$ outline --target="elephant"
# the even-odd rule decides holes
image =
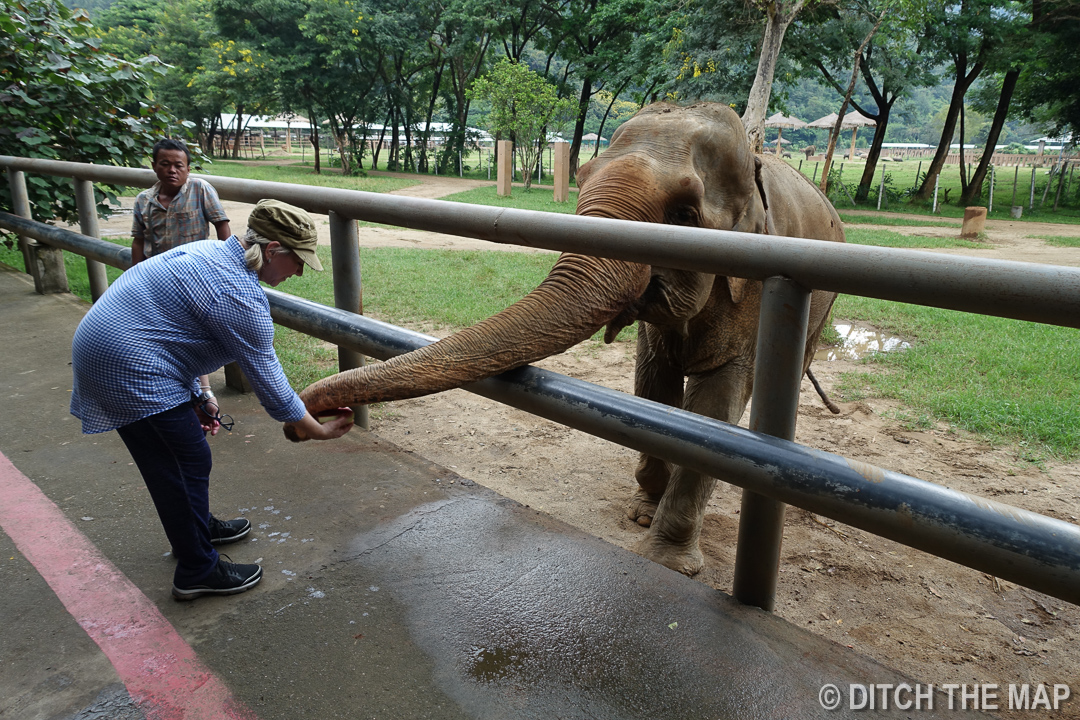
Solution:
[[[805,154],[807,160],[816,153],[816,145],[810,145],[806,147],[801,151]]]
[[[330,376],[307,387],[300,395],[313,415],[343,406],[399,400],[452,389],[561,352],[604,329],[607,343],[632,322],[639,322],[635,376],[636,395],[733,424],[738,423],[751,395],[762,282],[564,252],[539,286],[515,304],[491,317],[438,342],[383,362]],[[578,215],[845,242],[841,221],[826,197],[797,171],[775,156],[752,154],[740,117],[725,104],[703,103],[686,106],[658,103],[645,107],[614,132],[608,150],[578,169]],[[636,550],[646,557],[691,576],[701,570],[705,561],[698,545],[705,508],[717,480],[642,454],[635,474],[639,487],[628,508],[631,519],[648,528]],[[813,291],[802,371],[807,372],[836,294]]]

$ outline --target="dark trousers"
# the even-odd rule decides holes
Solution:
[[[181,586],[191,585],[205,578],[218,563],[218,554],[210,542],[209,521],[209,477],[212,465],[211,451],[194,409],[186,404],[118,428],[118,432],[134,460],[150,493],[178,563],[174,576],[174,584]]]

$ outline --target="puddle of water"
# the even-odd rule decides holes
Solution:
[[[851,324],[835,324],[835,328],[843,341],[841,346],[825,348],[818,350],[815,356],[815,361],[827,361],[841,359],[857,360],[874,353],[897,351],[909,348],[910,344],[901,338],[880,333],[872,329]]]
[[[483,682],[490,682],[503,679],[508,675],[521,668],[529,654],[519,648],[510,649],[501,647],[490,648],[474,646],[471,650],[469,673],[477,680]]]

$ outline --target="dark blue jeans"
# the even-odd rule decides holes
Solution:
[[[211,452],[195,410],[186,404],[120,427],[117,431],[127,447],[147,486],[178,563],[173,582],[181,587],[193,584],[205,578],[218,563],[218,554],[210,542],[209,521],[209,477],[212,465]]]

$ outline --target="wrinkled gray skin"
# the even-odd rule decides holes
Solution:
[[[636,395],[736,424],[749,401],[753,378],[761,283],[566,253],[536,290],[499,314],[441,341],[389,361],[342,373],[311,385],[301,395],[313,415],[339,407],[415,397],[454,388],[560,352],[588,338],[605,325],[607,342],[631,322],[640,322],[635,387]],[[840,220],[826,198],[800,174],[772,155],[756,156],[750,152],[741,119],[726,105],[700,104],[689,107],[657,104],[646,107],[614,133],[608,150],[578,170],[578,214],[844,242]],[[698,542],[707,501],[716,479],[642,455],[636,475],[640,487],[631,503],[630,516],[649,530],[637,549],[642,555],[691,576],[704,566]],[[803,371],[808,367],[835,295],[813,292]]]

